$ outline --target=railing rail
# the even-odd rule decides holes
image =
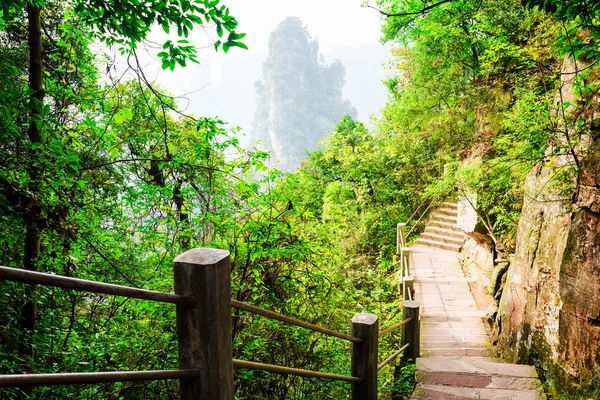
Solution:
[[[273,319],[288,323],[328,335],[357,343],[362,343],[361,339],[325,328],[290,317],[252,305],[232,299],[232,306],[235,308],[264,316]]]
[[[0,375],[0,387],[44,386],[63,385],[105,383],[112,382],[166,380],[193,378],[199,374],[199,370],[189,369],[183,370],[164,370],[142,371],[89,372],[83,373],[60,373],[38,374]]]
[[[111,284],[91,281],[45,273],[26,270],[2,266],[0,266],[0,280],[9,280],[33,284],[40,284],[50,286],[102,294],[107,294],[139,299],[176,304],[194,304],[194,299],[190,296],[185,296],[165,293],[142,289]]]
[[[429,204],[425,210],[420,216],[416,222],[413,225],[409,231],[406,235],[407,239],[416,227],[425,216],[429,210],[433,205],[437,203],[439,197],[435,197]],[[408,224],[416,212],[416,210],[406,223],[407,226]],[[418,210],[421,206],[419,206]]]
[[[242,369],[259,370],[281,374],[288,374],[305,377],[310,377],[358,383],[362,382],[362,379],[358,377],[326,373],[321,372],[287,367],[276,365],[260,363],[243,360],[233,359],[234,368]]]
[[[410,343],[407,343],[403,346],[393,354],[384,360],[383,362],[378,365],[378,371],[380,370],[390,362],[394,360],[394,359],[405,351],[410,345]]]
[[[378,317],[371,314],[357,314],[352,320],[352,336],[251,305],[231,298],[231,279],[229,253],[219,249],[193,249],[177,257],[174,262],[174,294],[79,279],[0,266],[0,280],[10,280],[32,284],[38,284],[103,294],[107,294],[160,302],[177,304],[177,334],[179,350],[179,369],[172,370],[98,372],[14,375],[0,375],[0,387],[17,387],[176,379],[180,379],[180,396],[182,400],[233,400],[233,369],[247,369],[348,382],[352,384],[352,399],[357,400],[377,400],[377,372],[400,354],[412,359],[418,356],[418,334],[419,330],[418,303],[410,305],[405,301],[404,312],[406,319],[378,332]],[[232,358],[231,323],[232,307],[352,342],[352,361],[351,376],[260,363]],[[379,338],[402,326],[402,347],[381,363],[377,364]]]
[[[383,330],[378,333],[378,336],[381,337],[390,332],[412,321],[412,318],[408,318],[406,319],[405,319],[399,323],[393,325]]]

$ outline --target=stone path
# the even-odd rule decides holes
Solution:
[[[478,307],[470,290],[468,282],[457,260],[457,253],[449,251],[428,248],[411,247],[412,274],[415,279],[415,299],[421,302],[421,358],[417,359],[417,377],[418,385],[410,399],[429,400],[490,399],[507,400],[536,400],[545,399],[535,368],[530,366],[500,363],[490,357],[490,339],[482,319],[486,315],[485,307]]]

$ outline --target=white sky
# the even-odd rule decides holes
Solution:
[[[381,23],[378,13],[374,10],[360,7],[361,0],[224,0],[222,3],[230,7],[231,14],[237,18],[240,32],[248,33],[246,41],[252,53],[266,54],[268,49],[268,40],[270,32],[276,28],[277,24],[289,16],[299,17],[308,28],[310,32],[318,33],[321,44],[321,51],[325,53],[336,47],[355,47],[361,45],[378,43]]]
[[[147,47],[147,53],[140,51],[140,58],[146,75],[150,81],[156,81],[165,89],[177,96],[185,95],[191,99],[189,103],[181,104],[188,112],[198,115],[215,115],[224,116],[234,124],[249,129],[248,114],[253,114],[255,102],[245,102],[244,109],[249,113],[240,112],[234,105],[222,104],[214,96],[214,88],[219,88],[223,79],[224,63],[237,65],[239,75],[250,81],[246,87],[238,87],[238,93],[245,94],[247,98],[254,98],[254,82],[261,77],[259,71],[254,77],[257,57],[267,55],[269,36],[286,17],[299,17],[313,37],[319,37],[320,53],[326,55],[333,50],[349,48],[355,58],[371,57],[361,54],[360,46],[380,47],[382,18],[375,10],[361,7],[361,0],[221,0],[221,4],[230,8],[230,12],[239,22],[237,33],[247,33],[242,40],[250,49],[231,48],[227,55],[221,50],[214,52],[213,43],[218,39],[214,27],[209,27],[205,30],[196,26],[190,33],[189,42],[199,50],[200,65],[191,63],[185,68],[176,67],[175,71],[162,70],[156,56],[160,49]],[[361,68],[371,64],[380,69],[379,73],[369,70],[371,80],[364,78],[364,70],[353,70],[347,67],[344,97],[353,103],[365,119],[385,103],[385,88],[380,83],[385,74],[382,56],[375,59],[368,58]],[[168,38],[160,27],[155,28],[150,38],[155,44],[163,44]],[[171,29],[169,39],[176,40],[175,30]],[[116,70],[121,72],[126,67],[117,65]],[[365,90],[374,96],[364,96]],[[326,57],[327,64],[334,61]],[[226,113],[222,107],[230,107]]]
[[[249,47],[248,51],[236,48],[230,49],[230,54],[240,55],[249,54],[257,54],[266,55],[268,51],[268,42],[270,33],[288,16],[299,17],[312,35],[318,36],[319,40],[321,53],[326,53],[333,49],[343,47],[357,47],[362,45],[377,44],[381,35],[381,21],[378,13],[374,10],[360,7],[361,0],[222,0],[221,4],[229,6],[231,15],[235,16],[239,23],[238,32],[248,34],[242,41]],[[213,83],[218,84],[221,78],[221,65],[226,55],[221,50],[217,53],[211,48],[200,51],[200,57],[211,62]],[[190,41],[195,44],[209,45],[213,41],[208,41],[203,31],[197,28],[191,34]],[[212,33],[212,40],[216,40],[216,35]]]

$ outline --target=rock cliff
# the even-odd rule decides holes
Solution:
[[[335,125],[345,114],[356,115],[356,111],[348,101],[344,101],[342,91],[344,84],[344,66],[338,61],[328,65],[320,61],[319,46],[317,39],[312,39],[306,29],[298,18],[287,17],[271,34],[269,42],[269,54],[263,66],[263,79],[256,83],[257,105],[252,128],[251,144],[257,143],[261,150],[270,151],[277,167],[285,171],[295,168],[305,156],[307,151],[315,150],[320,139],[327,133],[333,129]]]
[[[506,361],[536,365],[547,375],[557,379],[576,378],[581,381],[600,374],[600,125],[592,108],[585,117],[585,133],[573,149],[577,160],[565,142],[554,145],[570,151],[558,151],[556,146],[547,150],[547,162],[540,164],[529,173],[525,182],[523,206],[517,232],[516,247],[513,254],[504,254],[484,240],[471,234],[463,249],[464,264],[469,266],[481,287],[494,295],[498,306],[491,309],[489,320],[492,326],[498,351]],[[578,100],[570,98],[573,103]]]

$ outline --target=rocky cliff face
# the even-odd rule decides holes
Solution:
[[[575,198],[576,211],[572,217],[561,265],[559,280],[560,298],[563,306],[559,314],[559,361],[569,373],[577,375],[597,373],[600,369],[600,140],[596,139],[590,148],[588,156],[582,160],[578,188]]]
[[[344,66],[338,61],[330,65],[320,63],[319,46],[317,41],[311,39],[306,29],[298,18],[288,17],[272,32],[269,43],[269,54],[263,66],[263,80],[256,82],[257,106],[250,139],[253,146],[257,141],[259,149],[270,151],[277,167],[285,171],[295,168],[305,156],[307,151],[315,150],[320,139],[327,133],[333,129],[335,125],[345,114],[356,115],[356,111],[348,101],[344,101],[342,91],[344,84]]]
[[[583,379],[600,374],[600,125],[594,111],[586,113],[587,120],[586,135],[577,143],[578,167],[572,154],[549,157],[556,149],[549,149],[547,156],[553,161],[539,165],[529,173],[525,183],[522,213],[519,221],[515,252],[507,257],[484,240],[471,234],[464,247],[465,264],[475,270],[480,286],[493,294],[498,306],[489,313],[498,350],[506,361],[537,365],[557,378],[575,377]],[[560,177],[567,170],[577,171],[577,176],[566,174]],[[577,101],[571,93],[568,100],[573,103]],[[568,89],[570,82],[564,82],[564,87]],[[569,148],[562,142],[561,148]]]
[[[500,296],[498,313],[496,317],[496,329],[498,344],[505,358],[510,361],[531,364],[537,359],[542,359],[548,362],[558,362],[559,342],[559,317],[562,306],[559,283],[563,255],[566,247],[571,217],[571,198],[564,194],[564,188],[558,187],[553,179],[555,171],[569,163],[568,157],[559,157],[552,166],[540,166],[529,174],[525,187],[525,199],[518,229],[516,250],[506,274],[505,282]]]
[[[515,253],[507,257],[495,252],[490,238],[478,233],[469,233],[462,251],[463,262],[483,290],[494,295],[498,306],[490,309],[489,320],[492,326],[498,351],[506,361],[538,365],[560,377],[574,377],[585,379],[600,373],[600,138],[595,138],[580,161],[579,177],[568,182],[557,183],[556,174],[574,161],[570,156],[557,157],[552,164],[539,166],[529,173],[525,186],[525,199],[519,225]]]

